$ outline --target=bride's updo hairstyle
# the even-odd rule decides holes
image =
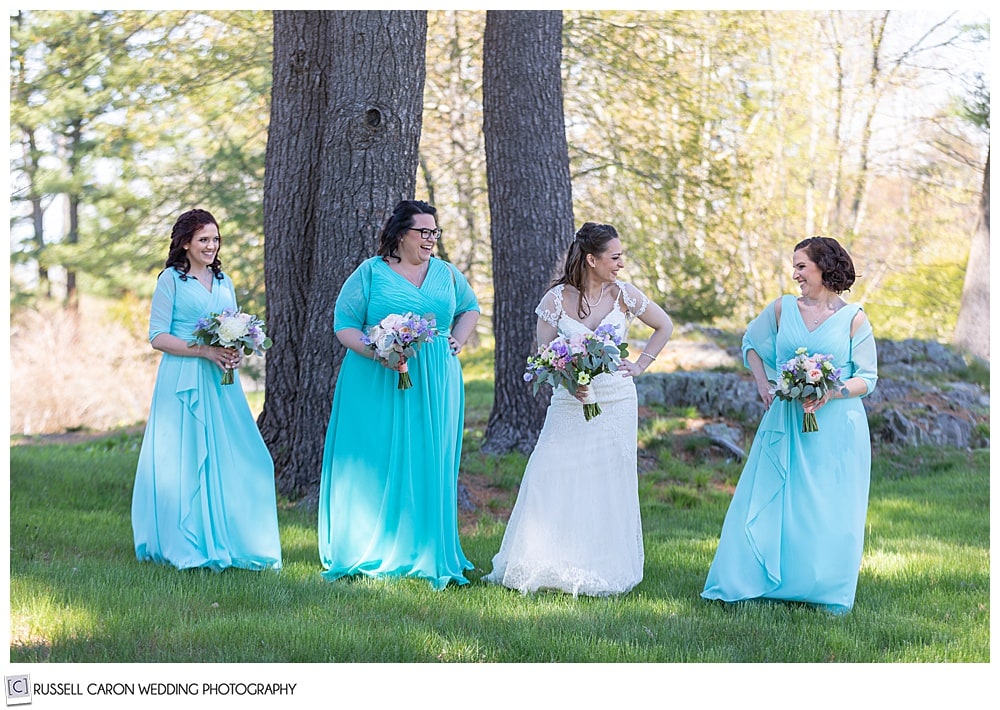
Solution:
[[[834,238],[816,236],[805,239],[795,246],[794,251],[805,250],[810,260],[814,262],[822,273],[823,285],[832,292],[839,294],[849,290],[854,283],[856,278],[855,267],[849,254]]]
[[[598,257],[606,251],[610,240],[620,238],[615,228],[611,225],[586,222],[578,230],[568,251],[565,263],[563,275],[555,281],[553,285],[564,284],[572,286],[577,289],[580,295],[578,309],[578,314],[581,319],[589,315],[590,309],[584,301],[583,296],[586,281],[587,255]]]

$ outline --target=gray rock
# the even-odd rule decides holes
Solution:
[[[988,438],[975,424],[989,417],[989,392],[978,385],[966,382],[951,382],[940,385],[932,384],[910,372],[902,374],[881,370],[876,390],[862,400],[870,418],[873,441],[890,445],[931,445],[963,448],[989,446]],[[745,421],[748,434],[765,413],[754,383],[748,374],[732,372],[675,372],[671,373],[647,373],[635,380],[641,406],[660,405],[670,408],[694,408],[702,417]],[[915,341],[904,341],[904,345],[887,347],[888,355],[908,367],[920,367],[926,373],[929,362],[936,371],[942,364],[962,368],[964,363],[943,346]],[[733,452],[742,451],[741,436],[733,435],[732,427],[724,425],[729,431],[710,429],[705,432],[713,441]],[[941,379],[936,373],[933,381]]]

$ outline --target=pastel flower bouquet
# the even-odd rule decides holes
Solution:
[[[573,393],[581,386],[588,386],[597,375],[617,371],[623,359],[628,358],[628,345],[619,338],[613,326],[605,324],[592,333],[567,337],[560,336],[540,347],[534,355],[528,357],[526,370],[523,377],[526,382],[533,382],[533,392],[537,393],[539,386],[545,382],[554,387],[561,386]],[[590,421],[601,413],[600,405],[596,400],[583,403],[585,420]]]
[[[377,358],[385,360],[391,368],[396,368],[403,359],[402,367],[398,370],[397,389],[404,390],[413,387],[405,359],[413,357],[423,344],[432,340],[438,333],[435,319],[429,315],[420,318],[410,311],[403,314],[390,314],[369,329],[367,333],[362,335],[362,342],[373,350]]]
[[[830,390],[842,386],[841,378],[841,369],[834,366],[832,355],[820,354],[809,354],[807,348],[800,347],[793,358],[781,365],[777,382],[769,381],[771,385],[770,391],[775,396],[785,401],[817,399],[822,397]],[[803,432],[807,433],[819,431],[815,413],[805,412],[803,420]]]
[[[244,355],[263,355],[264,351],[272,346],[272,340],[265,334],[265,322],[255,316],[236,309],[227,308],[220,313],[214,313],[197,321],[189,346],[193,347],[201,344],[242,350]],[[221,384],[228,385],[234,383],[234,374],[232,369],[227,369],[223,372]]]

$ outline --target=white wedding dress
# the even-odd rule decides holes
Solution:
[[[603,596],[626,593],[642,580],[644,558],[637,481],[637,399],[634,381],[620,372],[596,376],[590,388],[601,408],[601,414],[586,422],[582,403],[561,387],[554,388],[540,436],[527,465],[499,552],[493,558],[493,571],[483,579],[527,594],[551,588],[576,595]],[[600,324],[612,324],[623,340],[632,317],[641,314],[647,304],[645,297],[638,311],[619,285],[615,306]],[[562,307],[562,286],[557,286],[554,313],[539,307],[536,312],[565,336],[592,331],[565,313]],[[622,308],[620,301],[626,301],[627,311]]]

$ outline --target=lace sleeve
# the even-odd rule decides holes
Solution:
[[[649,301],[648,297],[642,292],[630,285],[620,281],[616,282],[619,287],[621,294],[627,308],[627,312],[630,318],[640,317],[645,311],[648,305]]]
[[[549,290],[543,297],[535,310],[535,314],[542,320],[553,327],[557,329],[559,319],[563,313],[562,298],[563,285],[561,284]]]

